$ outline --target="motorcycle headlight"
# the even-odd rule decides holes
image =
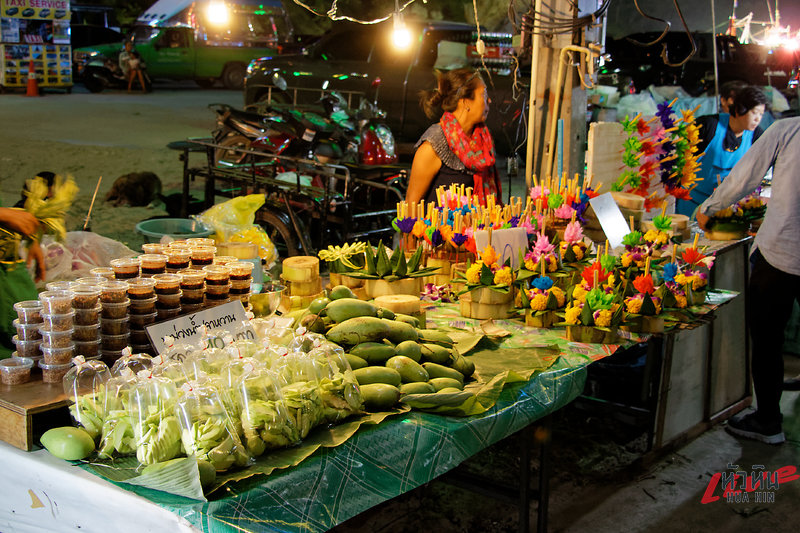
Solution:
[[[382,124],[375,127],[375,132],[380,141],[387,156],[391,157],[395,156],[395,143],[393,135],[390,129],[385,125]]]

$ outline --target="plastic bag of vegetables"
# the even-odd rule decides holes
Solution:
[[[277,360],[274,368],[283,384],[281,389],[286,407],[298,430],[301,439],[306,437],[312,428],[320,424],[324,418],[324,407],[318,386],[322,375],[328,373],[315,359],[307,358],[306,354],[294,352],[286,355]]]
[[[330,424],[335,424],[353,414],[363,411],[363,401],[360,389],[342,348],[332,343],[325,343],[308,353],[307,357],[312,358],[318,361],[320,374],[318,381],[319,392],[324,405],[324,421]]]
[[[295,417],[291,416],[284,400],[277,374],[267,369],[263,365],[255,364],[250,360],[242,364],[240,373],[231,384],[230,392],[239,408],[239,415],[244,443],[254,456],[260,455],[266,451],[290,446],[299,442],[301,438]]]
[[[205,384],[189,383],[182,386],[180,397],[175,408],[181,428],[180,438],[187,455],[195,455],[198,460],[207,461],[212,464],[217,472],[225,471],[233,467],[245,467],[252,461],[252,457],[242,444],[235,429],[230,416],[224,406],[217,388]]]
[[[101,437],[104,416],[103,399],[105,392],[105,384],[111,376],[108,367],[100,361],[92,360],[86,361],[83,356],[78,356],[72,359],[74,366],[65,374],[62,382],[66,396],[73,402],[69,409],[72,416],[77,425],[84,428],[92,437],[96,441]]]
[[[140,463],[147,464],[166,461],[175,457],[182,453],[180,424],[175,414],[175,407],[177,399],[177,390],[174,383],[168,379],[155,376],[151,373],[144,371],[137,376],[137,380],[129,392],[129,410],[136,440],[136,456]]]
[[[106,382],[103,406],[105,415],[100,443],[98,450],[98,457],[103,458],[132,455],[136,452],[136,439],[128,405],[130,389],[136,382],[136,375],[127,367],[122,367],[117,376],[113,377]]]

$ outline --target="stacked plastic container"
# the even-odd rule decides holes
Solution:
[[[102,309],[100,302],[101,289],[99,285],[102,281],[98,278],[94,278],[96,285],[78,284],[72,290],[73,297],[72,304],[74,313],[72,338],[75,345],[75,355],[81,355],[88,359],[99,359],[101,355],[100,320]]]
[[[201,270],[186,270],[181,273],[181,304],[183,313],[191,313],[196,312],[202,309],[204,305],[205,289],[205,272]]]
[[[73,339],[75,312],[72,307],[73,291],[45,291],[38,296],[42,306],[41,314],[42,322],[39,331],[42,336],[41,345],[42,358],[39,362],[45,383],[60,383],[61,379],[72,365],[71,361],[75,354],[75,345]]]
[[[140,268],[140,276],[143,278],[151,277],[154,275],[166,273],[166,268],[168,256],[163,254],[144,254],[139,256]]]
[[[230,272],[230,294],[231,298],[239,299],[245,308],[249,305],[249,301],[252,281],[252,272],[255,265],[253,263],[245,261],[238,261],[225,264]]]
[[[21,301],[14,304],[14,308],[17,313],[18,318],[11,323],[16,327],[17,334],[12,339],[16,346],[15,357],[31,359],[37,365],[42,358],[41,347],[42,337],[39,330],[43,323],[42,310],[42,303],[38,300],[30,300],[28,301]]]
[[[212,307],[229,302],[230,297],[230,291],[231,287],[230,276],[230,269],[226,266],[213,264],[204,267],[205,277],[205,303],[206,307]]]
[[[152,348],[145,328],[149,325],[155,323],[157,318],[156,305],[157,300],[155,290],[156,280],[149,278],[140,278],[128,280],[128,297],[130,302],[129,309],[130,343],[133,351],[139,353],[147,353],[152,355],[154,352]]]
[[[181,312],[181,282],[182,278],[181,274],[163,273],[153,275],[152,279],[155,280],[155,292],[157,299],[156,303],[157,321],[168,320],[177,317]]]
[[[100,285],[101,321],[102,359],[109,366],[120,357],[123,349],[129,345],[129,321],[128,310],[130,303],[128,296],[128,282],[116,280],[106,282]]]

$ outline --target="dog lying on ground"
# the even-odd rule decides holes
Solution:
[[[116,179],[106,196],[104,201],[112,203],[115,207],[122,206],[146,206],[150,205],[155,201],[159,200],[162,190],[162,184],[157,175],[151,172],[137,172],[124,175]]]

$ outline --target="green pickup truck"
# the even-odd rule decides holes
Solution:
[[[202,87],[209,87],[219,80],[228,89],[241,89],[247,66],[252,59],[268,55],[273,55],[292,49],[293,33],[290,21],[281,3],[275,0],[261,2],[257,5],[225,4],[229,11],[222,22],[205,20],[203,8],[207,2],[199,0],[192,2],[180,2],[181,9],[171,15],[145,14],[140,18],[131,36],[135,49],[146,66],[146,72],[151,79],[194,80]],[[91,92],[98,92],[113,85],[112,81],[122,75],[116,61],[123,48],[123,42],[76,49],[73,54],[77,79],[82,81]]]

